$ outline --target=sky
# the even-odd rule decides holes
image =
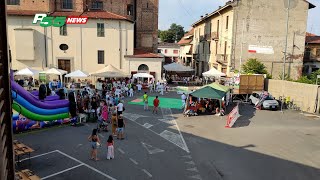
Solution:
[[[169,28],[172,23],[180,24],[184,27],[186,31],[190,29],[192,24],[198,20],[199,20],[201,15],[205,15],[206,13],[210,13],[216,10],[220,6],[225,4],[226,0],[159,0],[160,4],[159,15],[159,29],[164,30]],[[307,31],[315,34],[320,35],[320,0],[310,0],[308,1],[317,6],[317,7],[310,10],[309,9],[308,27]]]

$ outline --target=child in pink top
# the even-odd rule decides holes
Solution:
[[[101,111],[100,109],[101,115],[102,117],[105,122],[107,122],[108,118],[108,108],[105,101],[101,101],[100,105],[101,107]]]

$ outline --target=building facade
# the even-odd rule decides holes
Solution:
[[[232,6],[229,4],[214,12],[205,16],[202,16],[200,20],[193,24],[194,30],[193,52],[196,65],[195,64],[195,68],[198,76],[212,68],[215,68],[220,71],[224,73],[229,74],[231,70],[231,52],[233,33],[232,35],[233,14],[234,12]]]
[[[180,45],[179,58],[179,63],[192,68],[195,69],[195,63],[193,59],[192,52],[192,44],[194,32],[194,31],[193,27],[188,33],[187,32],[178,43],[179,47]]]
[[[314,34],[307,33],[306,38],[306,45],[304,57],[304,61],[303,74],[311,74],[311,73],[320,69],[320,36],[318,36]]]
[[[195,41],[194,55],[200,65],[198,67],[204,71],[211,66],[218,64],[218,70],[225,71],[229,76],[231,71],[240,70],[241,64],[245,63],[247,59],[256,58],[266,65],[268,71],[273,77],[277,77],[283,73],[283,62],[286,40],[287,9],[289,9],[288,27],[288,36],[287,57],[285,65],[285,73],[290,75],[291,78],[295,79],[301,76],[302,72],[305,43],[305,35],[307,27],[308,10],[316,7],[305,0],[300,0],[292,1],[289,7],[284,1],[274,0],[254,0],[235,0],[225,3],[227,4],[214,12],[203,17],[193,25],[195,29],[194,37]],[[271,52],[266,53],[262,52],[254,53],[249,52],[250,47],[256,47],[260,49],[269,48]],[[218,48],[205,40],[209,34],[211,34],[210,41],[214,39],[217,43]],[[212,55],[217,50],[216,56]],[[209,24],[213,21],[216,21],[216,23]],[[213,49],[214,51],[208,51]]]
[[[178,44],[174,43],[169,43],[163,42],[158,44],[158,53],[159,53],[164,56],[166,65],[167,64],[170,63],[178,62],[179,55],[180,51],[180,48]]]
[[[158,27],[159,0],[54,0],[43,0],[39,1],[27,0],[7,0],[8,4],[8,10],[18,10],[25,11],[25,10],[42,12],[51,13],[64,11],[66,12],[71,11],[75,12],[96,11],[106,11],[120,15],[125,17],[130,20],[134,22],[134,47],[137,48],[146,50],[149,52],[157,53],[158,33],[157,35]]]
[[[52,5],[50,1],[45,2],[36,1],[36,5],[44,8],[40,11],[30,8],[30,4],[25,4],[30,1],[21,1],[19,5],[9,5],[8,16],[8,32],[9,42],[12,58],[12,68],[18,70],[27,67],[37,67],[41,68],[52,67],[63,69],[69,72],[79,69],[88,72],[94,72],[110,64],[119,69],[129,74],[133,72],[138,72],[139,66],[145,64],[153,67],[155,61],[160,69],[154,69],[150,68],[156,77],[156,79],[161,79],[161,67],[163,58],[151,52],[149,48],[143,48],[143,53],[134,47],[135,27],[135,22],[126,16],[123,16],[103,10],[83,10],[83,1],[70,1],[72,3],[63,5],[57,4]],[[87,24],[68,24],[62,27],[50,27],[44,28],[37,24],[32,23],[36,13],[45,13],[54,7],[59,10],[53,11],[48,15],[53,16],[83,16],[89,18]],[[60,7],[67,8],[60,11]],[[80,5],[72,2],[82,3]],[[136,64],[136,68],[131,65]],[[72,10],[67,11],[68,7]]]

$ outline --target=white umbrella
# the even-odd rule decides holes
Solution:
[[[129,75],[125,73],[111,65],[109,65],[104,68],[95,72],[89,74],[92,76],[102,77],[109,78],[113,78],[128,77]]]
[[[29,68],[26,68],[22,69],[16,72],[15,75],[20,75],[31,76],[35,76],[39,74],[39,72],[40,71]]]
[[[219,78],[225,76],[226,76],[226,74],[221,72],[214,68],[210,69],[209,71],[202,73],[203,76],[208,77],[215,77]]]
[[[89,74],[80,70],[76,70],[76,71],[70,73],[65,76],[65,77],[78,78],[84,78],[89,76]]]

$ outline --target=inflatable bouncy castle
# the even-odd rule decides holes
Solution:
[[[26,90],[13,80],[13,78],[11,75],[11,86],[13,105],[12,103],[13,111],[13,131],[18,132],[36,128],[41,128],[53,125],[69,122],[69,100],[61,100],[59,96],[46,96],[41,93],[41,87],[39,89],[40,91],[36,91],[30,92]]]

